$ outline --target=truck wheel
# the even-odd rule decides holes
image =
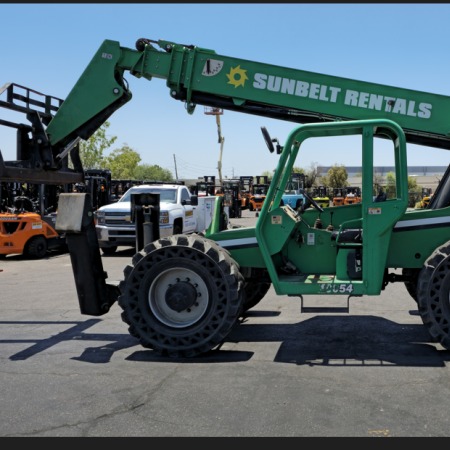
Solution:
[[[405,278],[404,284],[406,289],[409,294],[414,300],[416,303],[417,301],[417,282],[420,269],[411,269],[405,268],[402,270],[402,274]]]
[[[418,276],[417,291],[417,298],[419,309],[419,313],[423,322],[428,329],[433,341],[438,342],[447,349],[450,349],[450,285],[450,242],[434,251],[426,261]]]
[[[109,255],[113,255],[117,250],[117,246],[113,246],[111,247],[102,247],[101,249],[103,254],[108,256]]]
[[[258,304],[263,298],[271,287],[271,283],[267,282],[246,282],[244,286],[245,298],[243,304],[243,310],[244,312],[252,308]]]
[[[222,249],[212,240],[194,234],[192,235],[176,235],[160,239],[147,245],[141,252],[134,255],[131,264],[124,269],[124,279],[120,285],[121,294],[118,301],[122,310],[122,320],[129,325],[129,331],[132,336],[137,337],[144,347],[153,349],[158,354],[173,357],[192,357],[209,351],[220,345],[237,323],[242,311],[244,295],[244,280],[236,263],[226,250]]]
[[[48,247],[47,241],[45,237],[41,235],[37,235],[30,239],[26,245],[24,253],[27,257],[35,259],[40,259],[45,257],[47,253]]]

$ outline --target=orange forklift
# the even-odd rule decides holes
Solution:
[[[361,194],[361,189],[358,187],[347,187],[346,190],[346,195],[344,200],[344,204],[347,205],[356,203],[360,203],[362,201]]]
[[[67,251],[65,235],[55,230],[56,218],[56,206],[49,206],[44,214],[41,215],[39,211],[39,201],[27,195],[12,195],[18,192],[10,187],[15,183],[2,183],[1,195],[0,232],[0,258],[3,259],[8,255],[19,254],[31,259],[41,259],[45,257],[49,251]],[[39,189],[44,187],[40,184]],[[47,194],[47,198],[52,197]]]
[[[340,206],[344,205],[345,193],[345,188],[334,188],[333,191],[332,202],[333,206]]]
[[[250,187],[250,194],[248,198],[248,207],[250,211],[261,211],[270,184],[268,180],[268,176],[255,176],[256,183],[252,183]]]

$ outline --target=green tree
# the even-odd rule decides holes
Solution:
[[[104,166],[111,171],[112,179],[135,179],[135,172],[141,159],[140,154],[125,144],[123,147],[113,150],[109,155],[104,158]]]
[[[408,206],[413,207],[417,204],[416,203],[420,201],[422,197],[422,186],[418,185],[416,177],[410,176],[408,176],[408,192],[409,202]]]
[[[379,192],[382,188],[383,180],[383,176],[380,174],[382,173],[376,172],[374,169],[373,176],[373,195],[377,196]]]
[[[417,184],[417,179],[412,176],[408,176],[408,206],[413,208],[416,203],[421,197],[422,187]],[[388,198],[395,198],[397,194],[396,189],[396,177],[394,172],[388,172],[386,175],[386,186],[385,190]]]
[[[117,138],[116,136],[108,137],[107,134],[107,130],[110,124],[107,120],[87,141],[81,141],[80,146],[80,156],[84,169],[100,169],[104,168],[104,152],[113,145]]]
[[[422,187],[417,184],[417,180],[416,177],[410,176],[408,176],[408,191],[416,191],[419,193],[421,193]]]
[[[315,185],[316,181],[319,176],[319,172],[320,170],[317,162],[313,162],[310,166],[309,170],[303,171],[306,177],[306,188],[310,188],[314,185]]]
[[[141,164],[136,167],[134,174],[134,179],[141,180],[146,180],[165,181],[163,182],[169,181],[173,181],[174,177],[171,171],[167,169],[163,169],[158,165]]]
[[[340,165],[334,164],[328,171],[326,175],[321,178],[322,185],[332,188],[337,188],[344,187],[348,185],[348,173],[344,165]]]
[[[396,193],[396,180],[395,173],[391,171],[386,174],[386,188],[385,193],[386,191],[387,198],[395,198],[397,194]]]

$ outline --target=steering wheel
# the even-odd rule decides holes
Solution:
[[[323,212],[324,210],[312,197],[308,192],[304,191],[303,190],[303,194],[312,206],[320,212]],[[306,204],[302,206],[303,212],[307,208]]]
[[[264,139],[268,148],[271,153],[273,153],[275,150],[272,139],[271,138],[266,128],[267,127],[262,126],[261,129]]]

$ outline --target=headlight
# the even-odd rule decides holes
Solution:
[[[169,212],[167,211],[160,211],[160,224],[168,224],[169,222]]]
[[[97,211],[94,212],[94,220],[96,224],[100,225],[104,225],[105,223],[105,213],[97,210]]]

